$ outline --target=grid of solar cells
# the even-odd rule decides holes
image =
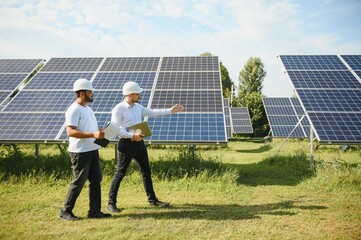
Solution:
[[[156,89],[214,89],[221,89],[221,83],[219,79],[219,72],[160,72],[157,82]]]
[[[361,70],[361,55],[341,55],[341,56],[351,68],[351,69],[356,70]]]
[[[180,104],[184,105],[186,112],[218,112],[223,113],[222,94],[220,90],[213,90],[203,91],[196,90],[180,91],[173,90],[165,91],[159,91],[155,90],[154,95],[152,101],[151,108],[160,109],[165,108],[169,108],[176,104]]]
[[[43,72],[84,72],[88,71],[92,72],[96,71],[103,59],[104,58],[51,58],[48,63],[46,63],[44,67],[40,70]]]
[[[64,114],[58,113],[0,113],[0,120],[1,124],[0,139],[3,141],[11,141],[18,140],[16,141],[47,140],[54,140],[56,137],[65,120]]]
[[[41,91],[20,91],[4,109],[3,112],[64,112],[67,108],[75,99],[74,93],[70,91],[59,91],[55,92]]]
[[[301,106],[297,98],[269,98],[265,97],[263,100],[265,109],[272,133],[274,137],[282,137],[301,138],[306,137],[310,134],[308,130],[309,126],[307,119],[303,118],[301,124],[296,127],[297,124],[301,118],[304,114],[303,109],[301,115],[300,114],[299,110],[298,110]],[[293,133],[290,135],[291,131]]]
[[[355,72],[360,79],[361,77],[361,71],[355,71]]]
[[[225,119],[225,123],[227,138],[232,138],[232,131],[231,120],[229,106],[225,105],[224,107]]]
[[[123,97],[122,93],[118,90],[116,91],[95,91],[94,94],[94,102],[89,103],[88,105],[92,108],[94,112],[111,112],[114,106],[123,101]],[[149,101],[150,93],[149,91],[145,91],[141,94],[141,98],[138,103],[142,104],[143,106],[147,106]]]
[[[0,73],[25,73],[29,74],[30,73],[39,65],[44,61],[41,59],[0,59]]]
[[[30,90],[42,90],[46,89],[67,90],[72,90],[74,82],[78,79],[83,78],[90,80],[92,77],[94,73],[80,73],[82,72],[76,73],[49,73],[39,72],[28,82],[25,88],[25,89]]]
[[[16,89],[20,84],[28,75],[29,74],[0,74],[0,90],[5,90],[12,91]]]
[[[361,88],[359,89],[306,89],[300,89],[297,91],[299,96],[302,101],[306,111],[318,112],[319,111],[325,112],[326,111],[334,111],[338,112],[343,111],[350,112],[361,111]]]
[[[219,71],[219,66],[218,57],[212,57],[214,56],[210,57],[164,57],[162,61],[161,67],[161,71]]]
[[[4,102],[4,103],[5,104],[4,100],[5,101],[7,98],[11,93],[10,91],[9,91],[0,91],[0,104]],[[2,105],[0,109],[0,112],[3,107]]]
[[[360,85],[360,83],[350,71],[296,71],[288,70],[288,74],[291,79],[293,84],[296,89],[301,88],[358,88]]]
[[[348,123],[349,120],[359,121],[358,117],[349,117],[353,114],[360,114],[361,93],[361,83],[352,73],[353,69],[357,74],[357,69],[360,68],[361,55],[348,55],[338,56],[334,55],[334,57],[347,63],[341,71],[339,68],[331,68],[325,72],[324,68],[313,71],[318,74],[317,78],[308,76],[308,71],[291,71],[285,63],[287,71],[299,97],[313,126],[317,138],[320,143],[332,144],[339,143],[354,143],[358,144],[361,143],[358,132],[361,131],[361,122]],[[324,116],[332,114],[338,117],[338,121],[335,121],[331,118],[324,118]],[[348,131],[346,124],[350,124],[356,127],[353,132]],[[303,56],[296,56],[296,58],[303,58]],[[313,84],[316,80],[317,84]]]
[[[96,89],[110,89],[112,90],[117,89],[121,91],[123,84],[128,81],[132,81],[136,82],[144,89],[152,89],[154,82],[156,74],[155,72],[121,72],[117,73],[113,72],[111,73],[98,73],[95,78],[93,82],[93,87]]]
[[[340,112],[334,113],[326,112],[318,113],[312,112],[308,112],[310,120],[316,130],[319,137],[322,141],[326,143],[341,142],[353,142],[357,143],[361,142],[361,113],[359,112],[347,113],[349,112]]]
[[[101,71],[125,71],[129,72],[132,71],[153,71],[153,72],[157,71],[160,59],[159,57],[119,57],[121,58],[109,57],[111,58],[106,58],[106,59],[100,70]]]
[[[280,57],[284,65],[287,70],[347,70],[347,68],[342,62],[336,55],[281,55]]]
[[[251,122],[249,113],[247,108],[243,107],[230,107],[231,119],[232,119],[233,133],[238,133],[242,134],[245,133],[250,134],[248,133],[253,133],[253,128]]]
[[[148,123],[153,135],[146,140],[153,141],[182,143],[195,142],[195,143],[214,142],[226,142],[226,136],[224,128],[224,119],[223,114],[201,114],[183,113],[179,113],[156,118],[152,117],[148,117]]]

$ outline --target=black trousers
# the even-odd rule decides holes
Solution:
[[[101,207],[101,188],[100,183],[102,179],[102,175],[101,171],[99,155],[98,150],[88,152],[80,153],[73,153],[69,152],[71,160],[73,173],[73,178],[71,182],[65,199],[64,204],[62,211],[71,212],[75,205],[77,199],[80,194],[85,183],[88,178],[89,182],[89,211],[94,213],[100,211]]]
[[[129,139],[120,139],[118,143],[117,156],[117,160],[115,172],[111,183],[109,195],[109,199],[108,204],[116,204],[119,187],[121,182],[125,175],[131,161],[133,159],[135,160],[137,165],[141,172],[144,187],[149,203],[157,200],[153,187],[151,176],[151,172],[147,150],[145,146],[144,141],[136,142]]]

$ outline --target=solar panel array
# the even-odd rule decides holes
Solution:
[[[70,104],[76,99],[72,89],[73,83],[80,78],[85,78],[91,80],[96,90],[94,94],[95,101],[89,104],[95,113],[100,127],[110,120],[112,108],[123,99],[121,89],[123,84],[128,81],[135,81],[144,89],[140,103],[144,106],[155,108],[168,108],[178,103],[185,106],[185,112],[157,118],[146,118],[154,135],[145,140],[153,143],[202,144],[219,144],[226,143],[226,138],[222,100],[222,93],[218,57],[123,57],[113,58],[52,58],[45,65],[5,107],[0,111],[1,127],[0,140],[6,142],[16,141],[51,142],[67,142],[64,113]]]
[[[12,93],[18,89],[21,85],[29,76],[43,61],[42,59],[0,59],[0,111],[7,103],[12,95]]]
[[[305,114],[299,101],[297,98],[279,97],[263,97],[263,101],[268,121],[270,125],[271,131],[274,137],[278,137],[283,138],[287,137],[294,138],[300,138],[309,137],[310,131],[310,125],[306,117],[304,117],[299,125],[297,125],[301,119]]]
[[[282,55],[280,57],[293,84],[297,94],[306,112],[319,143],[324,144],[334,144],[338,143],[349,144],[361,144],[361,81],[360,77],[361,65],[361,55],[308,55],[304,56],[292,55]]]
[[[227,138],[232,138],[234,133],[239,134],[249,134],[253,133],[253,129],[248,109],[245,107],[231,107],[229,106],[229,102],[228,98],[223,100],[224,104],[225,120],[226,126]]]

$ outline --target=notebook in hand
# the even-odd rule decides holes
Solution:
[[[142,122],[128,127],[127,126],[126,130],[132,133],[140,133],[144,135],[144,137],[147,137],[152,135],[152,133],[149,127],[147,122],[145,121]]]

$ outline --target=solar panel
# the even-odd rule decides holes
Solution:
[[[9,121],[0,126],[9,130],[13,127],[20,127],[23,131],[15,131],[5,136],[4,141],[12,140],[51,141],[68,141],[64,124],[64,114],[67,108],[76,98],[72,90],[73,82],[81,77],[91,80],[95,89],[94,95],[95,101],[90,104],[98,119],[100,127],[110,120],[112,108],[123,99],[121,88],[126,81],[137,81],[144,90],[140,103],[144,106],[150,106],[154,108],[168,108],[177,103],[185,105],[186,109],[185,113],[174,114],[166,117],[144,119],[149,121],[154,128],[151,142],[156,143],[173,143],[194,144],[201,143],[211,144],[226,143],[226,138],[218,57],[161,57],[115,58],[52,58],[45,65],[20,91],[2,110],[2,116],[13,116],[18,118],[12,127]],[[36,118],[36,124],[35,131],[39,131],[42,125],[48,132],[48,136],[41,132],[35,134],[32,130],[28,135],[24,133],[25,129],[33,129],[32,124]],[[51,117],[56,116],[56,121]],[[174,126],[177,130],[173,131]]]
[[[343,55],[341,56],[350,67],[351,69],[356,70],[361,70],[361,55]]]
[[[24,73],[28,74],[35,70],[35,68],[39,66],[43,61],[43,59],[0,59],[0,73]]]
[[[327,55],[323,56],[317,56],[318,62],[323,62],[326,64],[320,65],[314,64],[311,60],[315,56],[281,56],[281,59],[293,84],[301,102],[311,123],[316,136],[320,144],[334,144],[338,143],[357,144],[361,143],[361,97],[360,68],[361,55],[344,55],[340,56],[332,55]],[[302,66],[313,66],[311,71],[304,71]],[[289,58],[294,59],[295,65],[289,64]]]
[[[100,71],[115,71],[120,72],[127,71],[125,72],[138,71],[153,71],[153,72],[157,71],[160,59],[159,57],[126,57],[120,58],[111,57],[107,58],[102,66]]]
[[[155,72],[113,72],[109,73],[98,73],[95,78],[93,82],[93,86],[95,89],[116,90],[121,91],[123,84],[128,81],[132,81],[136,82],[144,89],[150,90],[154,87],[153,86],[155,80],[156,74]]]
[[[29,74],[0,74],[0,90],[4,90],[11,91],[15,90],[19,85],[28,75]]]
[[[220,143],[225,141],[224,118],[223,114],[180,113],[159,117],[148,117],[148,123],[153,135],[146,140],[151,142],[156,141],[174,143],[178,143],[178,144],[191,142],[204,143],[209,143],[216,142]]]
[[[6,113],[0,112],[0,118],[1,126],[0,137],[1,141],[37,141],[54,140],[58,134],[59,130],[64,123],[65,117],[63,113]]]
[[[348,70],[347,68],[342,62],[336,55],[281,55],[280,57],[284,65],[287,70]]]
[[[218,58],[216,57],[163,57],[160,71],[219,71],[219,65]]]
[[[223,112],[222,99],[222,92],[219,90],[210,90],[206,91],[194,90],[190,90],[186,91],[182,90],[177,90],[161,91],[155,90],[152,102],[151,108],[158,108],[156,109],[168,108],[176,104],[181,104],[185,106],[185,112]]]
[[[309,124],[306,118],[303,119],[300,125],[296,126],[303,115],[305,115],[300,103],[297,98],[275,97],[264,97],[263,101],[266,113],[271,130],[274,137],[278,137],[285,138],[285,137],[298,138],[308,137],[310,132],[309,131]]]
[[[103,58],[51,58],[48,63],[46,63],[44,67],[40,70],[43,72],[86,72],[88,71],[93,72],[97,70],[100,64],[103,60]]]
[[[90,80],[94,74],[94,73],[81,72],[77,73],[71,72],[73,73],[68,73],[64,72],[60,73],[51,73],[45,72],[45,73],[41,71],[37,74],[27,83],[26,88],[26,89],[30,90],[40,90],[49,89],[64,90],[68,90],[72,91],[73,85],[76,80],[80,78],[84,78]]]
[[[230,107],[231,119],[232,119],[233,133],[246,134],[254,133],[253,132],[253,128],[251,122],[250,116],[247,108],[243,107]]]

